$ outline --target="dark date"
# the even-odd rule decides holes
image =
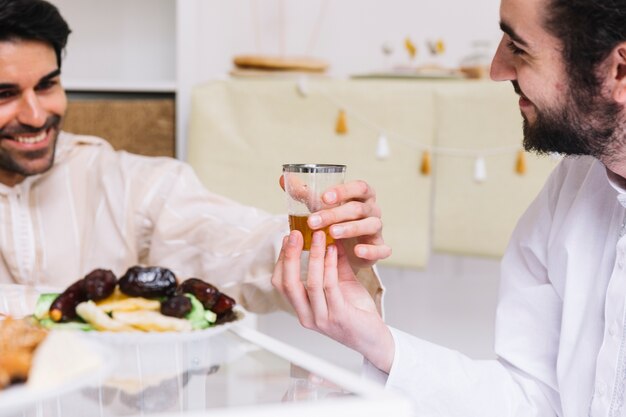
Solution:
[[[181,295],[176,295],[161,302],[160,312],[164,315],[179,318],[184,318],[192,309],[192,305],[191,301],[187,296]]]
[[[135,297],[154,298],[169,297],[175,293],[177,285],[177,281],[173,272],[166,268],[158,267],[145,267],[135,266],[128,269],[126,273],[119,279],[118,284],[121,292],[127,295]]]
[[[83,289],[88,300],[98,301],[107,298],[114,292],[117,281],[116,277],[110,270],[96,269],[85,276],[83,280]]]
[[[191,294],[195,297],[202,303],[204,308],[212,311],[218,315],[218,319],[221,316],[231,312],[236,303],[234,299],[221,292],[214,286],[198,278],[189,278],[180,284],[176,291],[176,293],[181,295],[186,293]]]
[[[175,292],[181,295],[187,293],[192,295],[202,303],[204,308],[213,311],[213,308],[218,301],[220,294],[219,290],[214,286],[198,278],[189,278],[181,283]]]
[[[49,311],[49,315],[52,320],[56,322],[66,322],[77,318],[76,307],[78,304],[87,300],[83,285],[84,283],[82,278],[71,285],[52,302]]]

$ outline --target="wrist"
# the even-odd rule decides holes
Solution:
[[[372,337],[371,340],[368,340],[360,351],[367,360],[377,368],[386,373],[389,373],[391,369],[395,355],[395,342],[390,330],[383,322],[381,331],[376,331],[371,333]]]

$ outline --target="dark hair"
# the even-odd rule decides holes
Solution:
[[[0,0],[0,41],[20,40],[33,40],[45,42],[52,46],[56,54],[58,67],[61,67],[61,55],[66,45],[68,36],[71,30],[55,6],[43,0]]]
[[[561,41],[563,45],[562,54],[572,85],[583,90],[586,94],[593,94],[597,92],[601,84],[597,71],[602,64],[617,44],[626,41],[626,0],[549,0],[546,29]]]

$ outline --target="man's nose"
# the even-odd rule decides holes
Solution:
[[[517,78],[516,70],[512,62],[513,55],[507,48],[505,39],[502,37],[492,61],[490,72],[490,78],[495,81],[511,81]]]
[[[46,115],[39,98],[34,90],[33,90],[23,92],[17,116],[17,120],[22,124],[34,127],[40,127],[44,125],[46,120]]]

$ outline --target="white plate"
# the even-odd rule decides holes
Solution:
[[[105,332],[96,331],[80,332],[90,338],[100,342],[118,345],[131,345],[141,343],[161,343],[184,342],[206,339],[222,332],[243,319],[246,313],[242,306],[236,305],[235,310],[238,316],[236,320],[205,329],[186,332]],[[17,318],[32,315],[37,300],[40,293],[57,293],[62,291],[57,288],[51,287],[36,286],[32,287],[23,285],[9,284],[0,284],[0,321],[3,314],[11,315]]]
[[[139,344],[187,342],[206,339],[222,333],[236,323],[240,322],[245,317],[245,312],[243,308],[235,305],[234,309],[237,314],[237,319],[233,321],[207,328],[207,329],[182,332],[124,332],[94,331],[84,332],[85,335],[100,342],[117,345],[132,345]]]
[[[86,348],[98,358],[97,365],[94,365],[87,370],[44,387],[34,387],[27,384],[29,383],[16,384],[0,391],[0,416],[11,415],[38,405],[38,403],[58,397],[84,387],[94,385],[99,385],[113,369],[117,363],[117,356],[110,348],[103,346],[85,338],[81,338]]]

